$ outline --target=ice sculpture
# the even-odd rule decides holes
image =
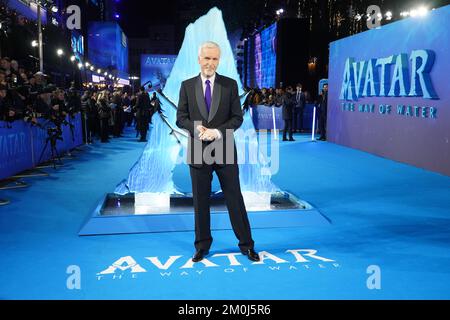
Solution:
[[[144,210],[167,207],[171,194],[183,192],[177,189],[173,182],[173,171],[176,165],[176,160],[183,148],[186,148],[187,140],[186,135],[175,125],[176,119],[176,106],[178,102],[181,82],[199,74],[198,55],[198,47],[204,42],[210,40],[218,43],[221,48],[221,58],[217,73],[235,79],[242,95],[242,87],[236,67],[234,58],[220,10],[213,8],[208,13],[186,28],[185,37],[181,48],[165,87],[162,95],[158,95],[164,112],[153,117],[154,124],[150,134],[150,138],[140,158],[131,169],[127,179],[121,182],[114,192],[118,194],[135,193],[136,203],[140,203]],[[270,194],[279,190],[270,180],[265,157],[259,152],[257,136],[251,117],[246,112],[243,124],[235,133],[240,170],[240,182],[246,206],[251,208],[268,209],[270,205]],[[260,161],[244,162],[239,157],[243,154],[248,154],[251,149],[256,150]]]

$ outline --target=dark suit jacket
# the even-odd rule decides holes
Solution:
[[[288,92],[286,92],[283,97],[283,103],[282,116],[283,120],[291,120],[293,117],[293,110],[295,102],[295,96]]]
[[[236,81],[230,78],[217,74],[214,83],[212,100],[209,116],[207,111],[200,74],[193,78],[183,81],[181,85],[178,106],[176,123],[178,127],[189,131],[188,152],[188,164],[194,167],[202,167],[205,163],[202,155],[194,154],[194,144],[201,145],[202,151],[208,146],[213,143],[217,146],[221,147],[223,158],[216,153],[216,157],[220,159],[216,164],[221,165],[237,163],[237,157],[234,139],[233,132],[240,127],[243,121],[243,116],[238,93],[238,87]],[[206,127],[220,130],[222,136],[220,140],[211,142],[203,142],[198,139],[197,122]],[[233,152],[231,158],[229,153],[227,157],[225,152]]]
[[[295,91],[294,95],[295,101],[296,99],[295,108],[298,108],[303,109],[306,101],[305,93],[303,91],[301,92],[298,101],[297,98],[297,91]]]

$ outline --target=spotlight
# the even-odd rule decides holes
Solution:
[[[94,69],[94,66],[91,66],[90,69],[92,71],[94,71],[95,67]]]
[[[86,67],[89,67],[90,65],[89,61],[88,63],[87,61],[85,64]]]
[[[417,11],[417,15],[420,16],[425,16],[428,12],[428,8],[427,8],[423,6],[419,7],[416,11]]]
[[[97,73],[99,73],[100,74],[102,70],[99,68],[98,70],[97,68]]]
[[[37,47],[38,45],[38,41],[34,40],[31,42],[32,47]]]
[[[120,18],[120,15],[119,14],[115,14],[115,18],[118,19]]]
[[[72,62],[75,61],[76,58],[73,54],[70,58],[71,63]]]
[[[109,74],[106,72],[104,72],[104,75],[107,76]]]
[[[360,14],[357,14],[355,17],[356,20],[359,21],[360,21],[362,17],[361,16]]]
[[[385,15],[386,19],[387,20],[391,20],[392,18],[392,12],[391,11],[387,11]]]
[[[380,21],[382,20],[382,15],[383,14],[379,13],[377,15],[377,20]]]
[[[53,6],[52,5],[51,10],[53,13],[57,13],[58,11],[58,10],[57,6]]]
[[[64,53],[62,49],[57,49],[57,54],[58,56],[62,56],[63,54]]]
[[[82,69],[83,65],[81,62],[79,63],[78,64],[78,68],[81,69]]]
[[[412,17],[416,17],[418,15],[418,11],[416,9],[412,9],[409,13],[410,16]]]

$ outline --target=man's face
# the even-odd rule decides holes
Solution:
[[[323,89],[326,93],[328,90],[328,85],[326,84],[323,86]]]
[[[217,68],[219,64],[220,58],[220,52],[218,48],[203,48],[201,52],[201,54],[198,58],[198,61],[201,68],[201,73],[206,77],[212,77],[216,71]]]
[[[7,91],[5,90],[0,90],[0,96],[1,98],[5,98],[6,97]]]

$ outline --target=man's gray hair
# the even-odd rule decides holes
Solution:
[[[199,48],[198,52],[198,56],[201,56],[203,48],[217,48],[219,51],[219,56],[221,52],[220,46],[216,43],[212,41],[207,41],[203,43],[202,43]]]

